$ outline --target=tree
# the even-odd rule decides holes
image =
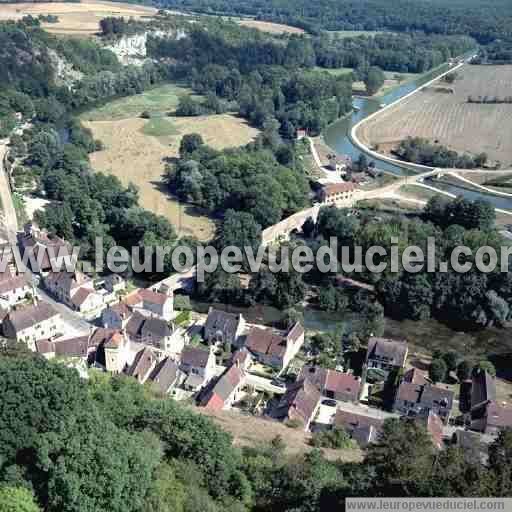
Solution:
[[[319,304],[321,309],[331,312],[336,310],[337,306],[337,292],[335,287],[331,284],[326,287],[321,287],[319,293]]]
[[[457,352],[453,350],[449,350],[441,355],[442,358],[445,362],[447,367],[447,371],[450,372],[455,371],[458,367],[461,357]]]
[[[216,240],[217,247],[221,250],[227,247],[232,246],[240,248],[244,253],[245,260],[245,249],[252,249],[254,254],[254,258],[256,258],[256,253],[261,241],[261,227],[250,213],[230,209],[226,211],[224,219],[221,225],[217,231]]]
[[[304,324],[304,316],[301,312],[294,308],[288,308],[283,311],[283,315],[281,321],[285,328],[289,329],[297,322]]]
[[[369,68],[369,69],[364,81],[366,89],[368,95],[372,95],[376,93],[382,86],[384,84],[385,76],[382,70],[379,67],[373,66]]]
[[[446,380],[447,373],[448,369],[445,360],[438,358],[440,359],[433,359],[430,365],[429,370],[429,377],[434,383],[443,382]]]
[[[464,359],[458,364],[457,369],[457,377],[460,383],[471,378],[471,376],[472,370],[474,366],[471,362],[466,359]]]
[[[204,144],[203,138],[200,134],[194,133],[186,134],[182,137],[179,150],[180,158],[185,158],[195,151]]]
[[[302,226],[302,231],[303,233],[306,238],[310,238],[314,233],[316,228],[316,224],[312,217],[308,217]]]
[[[377,443],[370,445],[364,463],[373,470],[375,486],[378,495],[389,496],[418,496],[423,483],[429,477],[434,457],[434,446],[426,429],[413,420],[388,419],[384,423],[382,432]]]
[[[489,466],[491,473],[491,479],[493,486],[492,495],[499,496],[509,496],[512,491],[512,474],[511,470],[512,464],[512,430],[506,429],[500,432],[497,439],[489,446]]]
[[[33,495],[28,489],[17,487],[0,487],[0,510],[3,512],[40,512],[40,508],[36,503]]]
[[[175,469],[170,464],[162,463],[156,470],[156,478],[153,482],[150,490],[144,504],[143,512],[166,512],[170,510],[174,512],[183,512],[187,493],[183,484],[176,477]]]
[[[481,361],[480,361],[475,365],[473,369],[473,373],[478,373],[484,371],[488,373],[493,377],[497,376],[496,375],[496,370],[495,366],[489,361],[487,360],[483,360]]]

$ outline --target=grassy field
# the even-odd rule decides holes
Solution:
[[[303,34],[304,30],[300,28],[282,24],[264,21],[253,20],[249,19],[241,19],[236,21],[239,25],[251,28],[255,28],[261,31],[273,34]]]
[[[26,15],[37,16],[41,14],[46,15],[51,14],[59,17],[58,23],[44,23],[43,27],[50,32],[57,34],[71,35],[84,37],[91,36],[98,32],[100,20],[108,16],[119,16],[139,18],[153,15],[158,11],[152,7],[130,4],[87,0],[83,2],[71,3],[52,2],[32,3],[1,4],[0,13],[0,20],[19,19]]]
[[[141,130],[144,135],[156,137],[167,137],[179,135],[179,131],[169,118],[159,117],[157,118],[153,118],[148,121],[144,125]]]
[[[165,84],[139,94],[121,98],[111,101],[106,104],[82,114],[81,119],[89,121],[96,121],[117,120],[131,118],[138,116],[145,111],[151,114],[160,115],[174,111],[178,103],[180,97],[191,93],[190,89],[174,84]]]
[[[309,451],[314,448],[309,444],[310,436],[301,428],[294,429],[288,427],[281,423],[260,417],[248,416],[232,411],[222,411],[214,412],[200,407],[193,410],[208,416],[224,430],[230,433],[233,437],[235,446],[260,446],[264,444],[268,445],[277,435],[281,436],[286,446],[286,455],[291,456]],[[362,460],[363,453],[358,447],[343,450],[321,449],[329,460],[341,460],[347,462],[358,462]]]
[[[512,66],[477,66],[469,65],[458,71],[459,77],[454,84],[449,85],[443,82],[439,82],[407,99],[361,126],[358,134],[362,141],[369,145],[378,145],[380,151],[389,153],[401,141],[408,136],[416,136],[423,137],[447,146],[456,151],[472,153],[486,152],[491,160],[501,162],[502,169],[512,167],[512,138],[508,135],[512,129],[512,104],[476,104],[467,102],[468,97],[488,96],[501,98],[510,95],[510,84],[512,80]],[[452,89],[452,94],[445,91]]]
[[[433,197],[439,195],[435,192],[431,190],[419,186],[411,185],[405,185],[399,188],[399,194],[402,196],[427,201]]]
[[[223,115],[181,118],[177,117],[169,117],[165,114],[173,111],[180,95],[189,94],[187,90],[175,85],[164,85],[139,95],[115,100],[110,103],[81,115],[84,125],[91,129],[95,137],[104,143],[105,149],[90,155],[93,169],[115,175],[125,184],[132,182],[139,187],[140,204],[151,211],[164,216],[175,225],[179,235],[192,235],[204,241],[211,239],[215,226],[212,220],[192,206],[181,203],[169,194],[162,180],[164,169],[164,159],[177,156],[181,139],[184,134],[195,132],[201,134],[205,142],[218,149],[240,146],[249,142],[257,135],[258,131],[239,118],[229,115]],[[145,110],[154,116],[150,119],[143,119],[139,116]]]

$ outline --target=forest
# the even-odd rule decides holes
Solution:
[[[305,0],[260,0],[256,2],[249,0],[160,0],[156,3],[163,7],[212,14],[253,16],[261,19],[300,27],[312,33],[318,33],[322,30],[354,30],[407,32],[412,31],[441,34],[462,34],[474,37],[480,44],[486,44],[500,38],[511,38],[512,6],[508,0],[454,0],[450,2],[443,0],[431,0],[427,2],[420,0],[320,0],[313,2]]]
[[[512,432],[504,431],[489,448],[489,466],[483,466],[479,459],[469,460],[456,446],[437,453],[425,428],[410,420],[387,420],[378,443],[370,446],[362,462],[327,461],[319,449],[293,456],[286,453],[284,440],[278,436],[268,445],[240,448],[234,447],[232,438],[206,417],[168,398],[158,396],[132,378],[92,372],[89,381],[82,381],[77,371],[8,345],[0,350],[0,510],[33,512],[104,512],[197,512],[292,511],[343,510],[346,496],[442,496],[509,496],[512,491]]]

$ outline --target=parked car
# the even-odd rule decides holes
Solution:
[[[337,406],[337,402],[335,400],[331,399],[326,399],[321,402],[322,404],[323,405],[331,407],[335,407]]]

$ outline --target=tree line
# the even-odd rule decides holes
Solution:
[[[394,152],[403,160],[432,167],[470,169],[483,167],[486,163],[488,158],[486,153],[481,153],[477,155],[461,154],[449,149],[441,144],[431,142],[420,137],[408,137],[402,140]]]
[[[310,2],[306,0],[262,0],[256,4],[250,0],[163,0],[158,0],[159,6],[208,14],[217,14],[237,16],[253,16],[259,19],[300,27],[316,35],[324,31],[354,30],[403,32],[420,31],[437,34],[464,34],[473,37],[481,44],[487,44],[497,39],[510,37],[509,29],[512,17],[512,8],[508,0],[500,0],[490,3],[484,0],[455,0],[448,4],[442,0],[433,0],[426,4],[420,0],[411,1],[405,0],[346,0],[342,2],[335,0],[323,0],[316,2]]]

